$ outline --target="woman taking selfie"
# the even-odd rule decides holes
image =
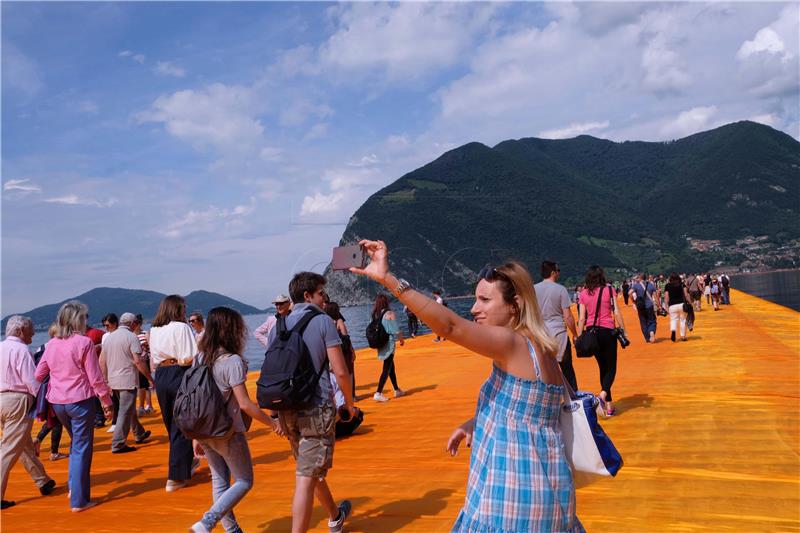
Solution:
[[[531,277],[521,264],[514,262],[482,270],[475,291],[476,300],[471,311],[475,321],[467,320],[415,290],[389,272],[387,247],[383,241],[364,241],[360,242],[372,260],[365,269],[351,268],[352,272],[364,275],[384,286],[436,333],[468,349],[493,360],[492,373],[481,388],[476,416],[456,429],[447,443],[447,450],[454,456],[464,438],[472,450],[466,500],[452,530],[458,532],[585,531],[575,515],[575,494],[572,473],[564,453],[564,445],[558,423],[563,394],[562,376],[555,358],[557,343],[549,334],[540,315]]]

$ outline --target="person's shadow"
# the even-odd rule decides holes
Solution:
[[[613,401],[613,405],[618,414],[637,408],[650,408],[654,399],[653,397],[645,393],[640,394],[636,394],[619,399]]]
[[[360,531],[372,533],[389,533],[398,531],[425,515],[434,516],[440,513],[446,506],[446,499],[455,491],[452,489],[434,489],[417,498],[392,501],[372,509],[365,510],[355,509],[353,520],[347,523],[347,528],[353,531]]]

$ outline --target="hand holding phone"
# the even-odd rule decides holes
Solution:
[[[367,257],[365,249],[361,246],[357,244],[346,246],[336,247],[333,249],[332,262],[332,268],[334,271],[341,270],[349,270],[350,267],[363,268],[366,266],[366,259]]]

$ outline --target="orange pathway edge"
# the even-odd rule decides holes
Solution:
[[[602,423],[623,456],[626,465],[615,479],[605,479],[577,491],[577,513],[588,531],[619,532],[666,531],[800,531],[800,384],[800,315],[794,311],[733,290],[733,304],[716,313],[704,306],[688,343],[670,343],[667,318],[659,318],[657,344],[644,344],[633,309],[623,310],[633,345],[621,352],[614,392],[619,415]],[[451,459],[443,450],[452,428],[473,414],[478,390],[490,371],[490,362],[449,342],[434,344],[428,336],[410,340],[397,354],[397,377],[409,396],[379,404],[370,399],[380,370],[373,350],[360,350],[356,364],[359,404],[366,413],[365,423],[353,437],[337,442],[333,469],[328,478],[336,499],[351,498],[355,510],[345,529],[352,532],[448,532],[460,509],[465,493],[469,456],[466,451]],[[92,471],[92,497],[101,505],[84,513],[71,514],[66,493],[68,461],[48,462],[49,439],[42,445],[45,467],[59,485],[53,496],[42,497],[19,463],[13,470],[6,497],[18,505],[1,513],[2,532],[44,531],[107,532],[114,531],[185,532],[211,504],[209,468],[204,464],[190,487],[171,494],[164,491],[167,455],[165,430],[159,416],[148,416],[142,420],[155,437],[133,454],[110,455],[110,434],[97,430]],[[289,532],[294,471],[287,442],[255,424],[248,437],[255,466],[255,487],[234,510],[245,532]],[[576,360],[580,388],[599,391],[598,372],[594,360]],[[312,531],[328,531],[320,506],[314,507]],[[65,432],[61,450],[67,452],[69,440]]]

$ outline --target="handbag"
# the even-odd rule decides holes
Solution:
[[[600,309],[600,305],[602,293],[605,287],[601,287],[598,293],[595,316],[592,326],[587,328],[577,337],[575,339],[574,343],[577,357],[582,358],[591,357],[599,351],[599,342],[595,328],[597,323]]]
[[[623,465],[622,457],[611,440],[597,421],[596,408],[601,402],[593,393],[581,391],[574,392],[562,374],[562,379],[564,386],[564,399],[559,416],[559,424],[563,438],[565,454],[574,474],[584,474],[578,479],[584,484],[591,481],[597,476],[614,477]]]

